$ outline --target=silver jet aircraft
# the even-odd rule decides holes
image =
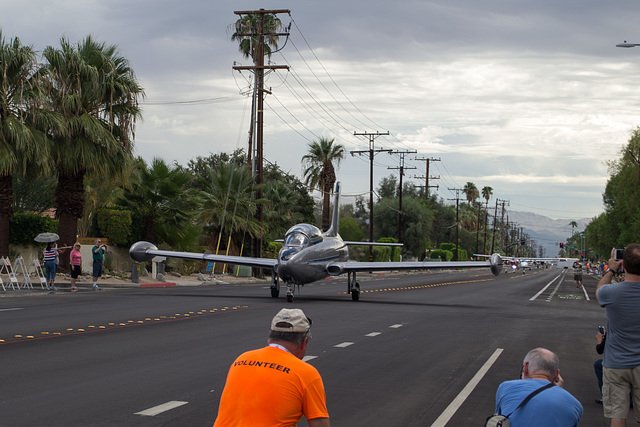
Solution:
[[[152,243],[141,241],[132,245],[129,252],[132,259],[138,262],[146,262],[157,256],[171,257],[237,265],[268,269],[272,271],[271,297],[278,298],[280,291],[279,278],[287,285],[287,301],[292,303],[295,285],[302,286],[332,276],[336,276],[347,273],[347,291],[351,294],[353,302],[360,299],[360,285],[356,279],[356,272],[404,270],[418,270],[489,267],[494,276],[502,271],[502,260],[499,254],[492,255],[489,261],[413,262],[349,262],[348,245],[385,246],[397,246],[402,244],[344,241],[338,233],[339,216],[340,181],[336,185],[331,227],[324,233],[318,227],[308,224],[298,224],[290,228],[285,235],[283,246],[280,250],[276,259],[220,255],[160,250]]]

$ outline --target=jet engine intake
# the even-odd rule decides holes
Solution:
[[[340,275],[344,273],[344,268],[340,265],[332,264],[328,264],[326,268],[327,273],[331,276],[336,276]]]

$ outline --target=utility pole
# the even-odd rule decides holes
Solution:
[[[486,206],[484,230],[483,245],[483,254],[487,254],[487,247],[486,249],[487,243],[487,237],[488,217],[488,213],[489,209],[494,209],[492,208],[488,208],[488,202],[487,200]],[[494,222],[494,228],[495,226],[495,220]],[[491,250],[493,250],[492,247]]]
[[[496,205],[494,209],[494,220],[492,234],[492,239],[490,253],[493,254],[494,252],[494,248],[496,229],[497,222],[498,206],[499,200],[500,199],[496,198]]]
[[[404,169],[417,169],[414,167],[405,167],[404,164],[405,158],[405,154],[413,154],[417,152],[416,150],[411,150],[409,151],[393,151],[392,154],[400,154],[400,166],[397,168],[389,168],[387,169],[399,170],[399,186],[398,195],[399,199],[398,222],[398,242],[402,243],[402,235],[403,221],[402,214],[403,216],[402,206],[403,184]]]
[[[505,204],[509,202],[505,200],[501,200],[502,204],[501,224],[500,231],[499,247],[499,251],[502,252],[503,237],[504,227]]]
[[[424,185],[425,193],[425,199],[429,199],[429,188],[434,188],[438,189],[438,186],[429,186],[429,179],[440,179],[440,177],[430,176],[429,173],[430,166],[430,162],[435,161],[441,161],[441,159],[429,158],[415,158],[416,161],[426,161],[426,172],[425,177],[420,177],[414,176],[414,178],[419,179],[425,179],[425,187]]]
[[[264,56],[265,30],[264,26],[266,14],[271,14],[290,13],[289,9],[271,10],[260,9],[251,11],[233,11],[237,15],[258,15],[256,31],[244,34],[237,34],[241,37],[249,37],[254,38],[255,48],[253,55],[254,66],[234,66],[233,69],[238,71],[245,70],[253,71],[255,75],[255,93],[256,105],[255,110],[256,114],[255,149],[255,153],[253,173],[257,189],[256,194],[256,199],[260,200],[263,196],[262,190],[263,178],[263,136],[264,102],[264,92],[270,93],[264,89],[264,70],[287,69],[290,67],[283,65],[264,65]],[[262,238],[257,238],[254,242],[253,254],[257,257],[262,257]],[[257,210],[256,217],[260,223],[263,219],[263,208],[260,202],[257,206]],[[269,33],[268,37],[288,36],[288,33]],[[251,157],[251,152],[247,154]]]
[[[448,190],[452,191],[456,190],[456,198],[454,199],[447,199],[450,200],[455,200],[456,202],[456,233],[455,252],[454,261],[458,261],[458,257],[459,235],[459,192],[463,190],[464,189],[458,188],[448,188]]]
[[[369,241],[373,243],[373,161],[376,153],[385,152],[391,153],[392,150],[388,149],[382,149],[374,150],[374,142],[376,137],[384,135],[389,135],[389,131],[382,133],[377,131],[374,133],[365,132],[361,133],[354,132],[354,136],[367,136],[369,139],[369,149],[360,151],[350,151],[351,155],[368,153],[370,162],[370,192],[369,209],[370,213],[369,224]],[[369,261],[373,261],[372,246],[369,246]]]

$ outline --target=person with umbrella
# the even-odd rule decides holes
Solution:
[[[47,287],[51,294],[57,290],[54,283],[59,261],[59,251],[56,242],[59,238],[58,234],[48,232],[39,234],[33,239],[37,242],[42,243],[47,243],[47,245],[43,252],[44,258]],[[71,248],[67,246],[59,249],[61,250]]]
[[[46,273],[46,278],[47,288],[51,294],[57,290],[54,285],[57,268],[56,260],[59,253],[54,240],[54,242],[48,242],[46,247],[43,252],[44,256],[45,269]]]

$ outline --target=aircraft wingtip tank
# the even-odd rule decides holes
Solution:
[[[500,274],[502,270],[502,266],[503,262],[501,257],[498,253],[494,253],[491,257],[490,262],[490,269],[492,273],[496,276]]]
[[[130,256],[134,261],[139,262],[146,262],[152,259],[154,255],[148,253],[147,250],[157,250],[157,247],[151,243],[144,241],[140,241],[133,244],[130,248],[129,252]]]

